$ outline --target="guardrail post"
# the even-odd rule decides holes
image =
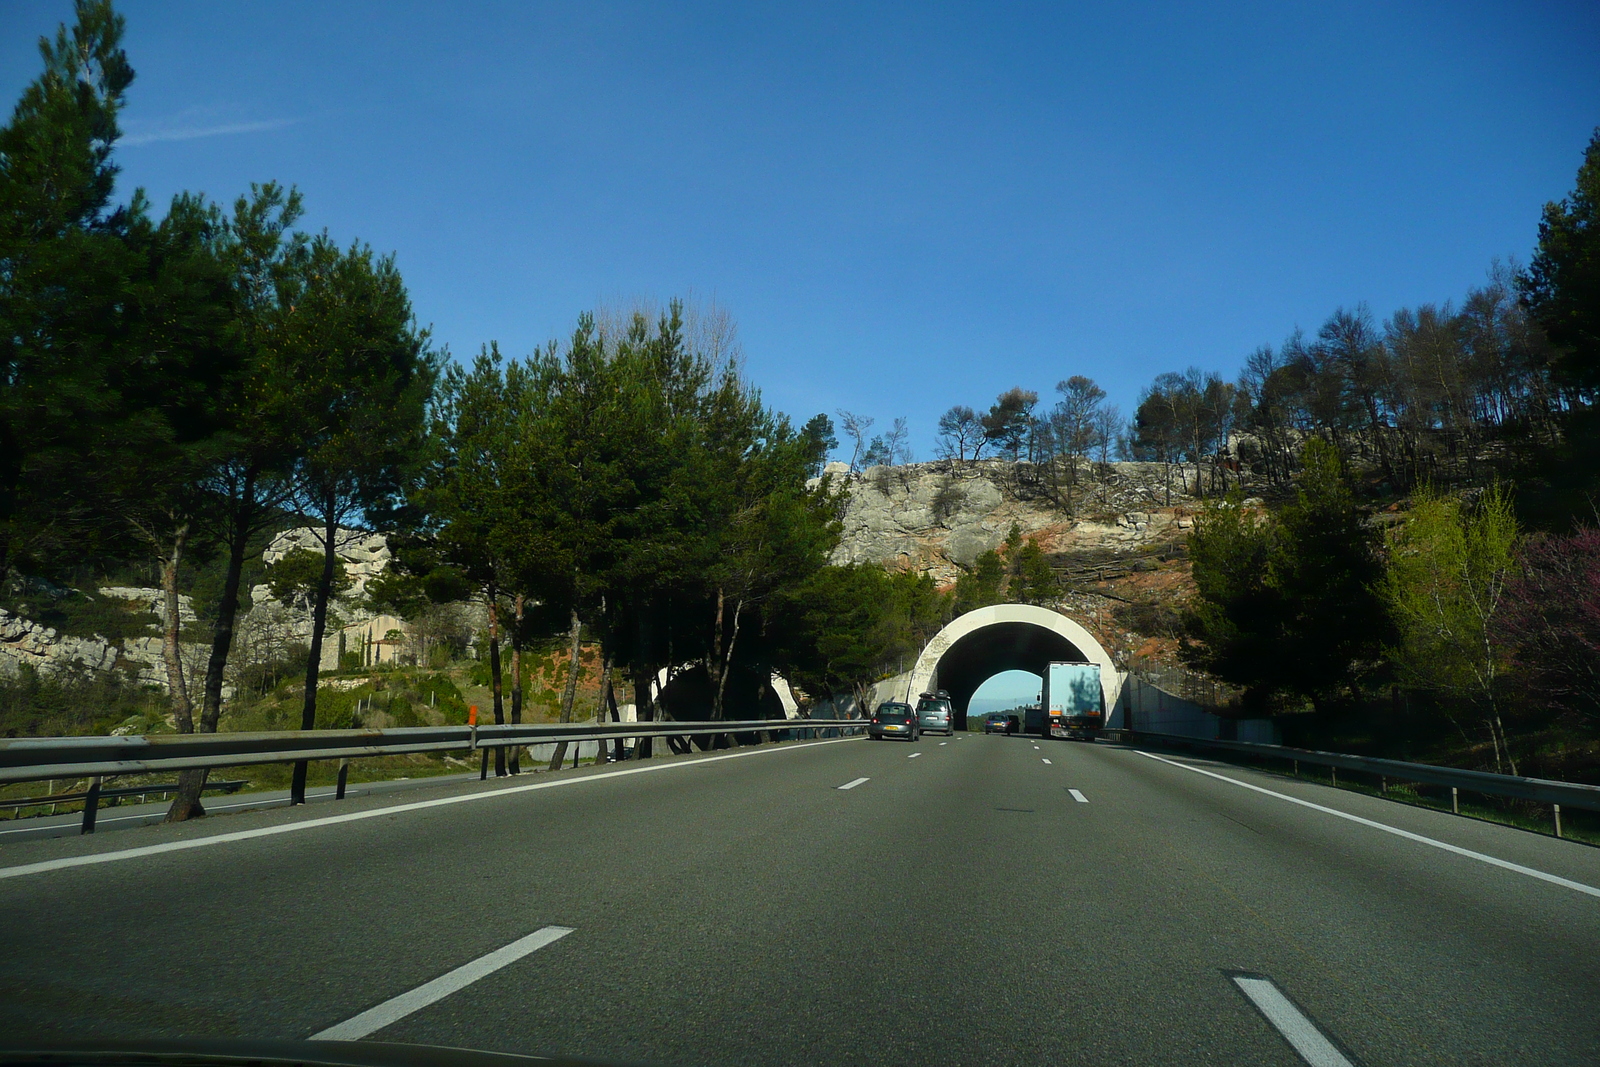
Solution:
[[[81,835],[91,834],[95,832],[98,804],[102,781],[101,776],[93,776],[86,797],[82,823],[80,831]]]
[[[1554,833],[1557,838],[1562,838],[1561,812],[1561,808],[1559,804],[1553,804]]]
[[[1330,766],[1331,784],[1336,787],[1338,786],[1337,773],[1337,766]]]
[[[346,758],[340,761],[338,772],[336,790],[336,799],[341,800],[345,798],[348,773],[350,761]]]

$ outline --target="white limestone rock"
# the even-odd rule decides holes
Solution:
[[[45,675],[82,670],[109,670],[116,666],[119,654],[117,647],[99,638],[78,638],[59,634],[52,628],[0,609],[0,670],[9,675],[16,675],[24,664]]]

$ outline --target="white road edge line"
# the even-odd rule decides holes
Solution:
[[[1355,1067],[1352,1063],[1322,1031],[1291,1002],[1271,980],[1263,977],[1236,975],[1232,980],[1263,1016],[1284,1038],[1309,1067]]]
[[[1599,898],[1600,888],[1571,880],[1372,820],[1261,787],[1201,768],[1192,766],[1150,753],[1140,751],[1140,755],[1269,796],[1452,853],[1470,859]]]
[[[838,787],[840,791],[853,789],[871,780],[865,777],[860,777]]]
[[[1069,788],[1069,793],[1077,803],[1089,803],[1088,799],[1080,790],[1073,788]]]
[[[352,1041],[361,1039],[444,998],[573,932],[572,927],[546,926],[522,938],[459,967],[414,989],[377,1005],[345,1021],[312,1035],[308,1040]]]
[[[288,797],[284,797],[254,802],[223,805],[205,804],[207,812],[229,810],[241,807],[263,809],[288,804]],[[79,822],[55,822],[0,831],[0,835],[17,833],[38,832],[54,829],[72,829],[78,826]],[[143,814],[111,817],[97,817],[97,825],[132,820],[145,819],[162,820],[165,816],[159,812],[148,812]],[[307,793],[308,799],[319,799],[336,795],[332,790],[321,794]],[[348,795],[352,797],[374,795],[366,791],[358,792],[351,790]]]
[[[389,806],[267,827],[101,853],[63,858],[9,867],[0,868],[0,880],[71,868],[125,860],[313,829],[338,824],[463,803],[501,798],[531,791],[583,784],[631,775],[703,766],[714,762],[861,740],[859,736],[752,749],[683,761],[642,766],[572,778],[566,778]]]

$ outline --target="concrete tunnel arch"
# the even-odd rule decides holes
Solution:
[[[1004,671],[1016,669],[1042,675],[1049,662],[1090,662],[1100,664],[1102,693],[1108,720],[1120,694],[1121,678],[1109,654],[1081,624],[1057,612],[1033,605],[1003,604],[973,610],[952,621],[928,642],[916,662],[909,679],[907,699],[913,702],[920,693],[941,689],[949,691],[956,716],[964,721],[971,697],[985,680]]]

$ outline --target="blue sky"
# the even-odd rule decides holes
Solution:
[[[1012,670],[999,673],[989,678],[978,687],[969,702],[968,715],[976,718],[992,711],[1007,710],[1025,703],[1033,703],[1038,700],[1042,686],[1042,676],[1019,670]]]
[[[1233,375],[1247,351],[1363,300],[1377,313],[1460,297],[1498,257],[1528,257],[1543,202],[1566,194],[1600,110],[1600,6],[1590,0],[1476,3],[905,5],[346,3],[188,3],[124,2],[136,80],[125,117],[124,186],[144,185],[159,203],[183,188],[230,200],[254,181],[277,179],[305,191],[309,226],[396,253],[420,317],[458,357],[493,339],[514,355],[570,331],[580,310],[688,294],[723,305],[738,322],[749,375],[772,405],[799,418],[847,407],[887,422],[907,416],[919,456],[929,456],[936,417],[952,403],[984,404],[1013,384],[1041,391],[1078,372],[1100,380],[1129,414],[1139,389],[1158,373],[1194,364]],[[71,15],[65,0],[9,0],[0,7],[0,89],[11,98],[37,73],[34,39]]]

